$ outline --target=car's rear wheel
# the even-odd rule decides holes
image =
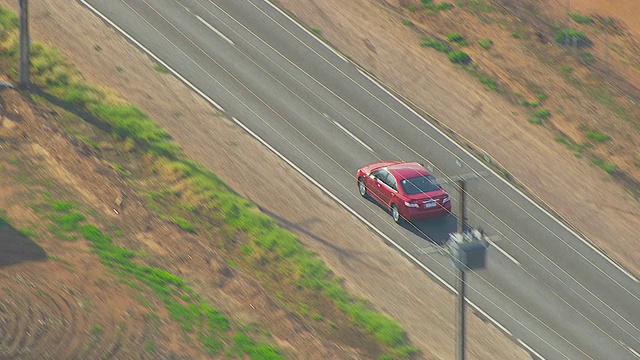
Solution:
[[[358,180],[358,184],[359,192],[362,197],[367,197],[367,191],[365,183],[363,178],[359,178]]]
[[[401,223],[402,219],[396,204],[392,204],[391,207],[391,212],[393,220],[397,223]]]

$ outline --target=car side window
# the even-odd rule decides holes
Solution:
[[[388,185],[387,182],[387,176],[388,172],[384,169],[379,169],[373,173],[376,178],[380,181]]]
[[[397,191],[397,181],[396,179],[391,173],[387,172],[387,176],[386,181],[385,183],[393,189]]]
[[[381,170],[374,171],[373,174],[375,177],[376,178],[383,182],[386,182],[386,177],[387,171],[383,169],[379,169]]]
[[[381,169],[374,172],[374,176],[387,185],[393,189],[397,191],[397,182],[394,176],[384,169]]]

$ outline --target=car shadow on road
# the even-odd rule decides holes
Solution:
[[[428,241],[434,245],[440,246],[444,246],[449,239],[449,234],[457,232],[457,217],[451,213],[444,216],[441,216],[419,221],[410,222],[404,221],[398,225],[418,236]],[[389,214],[391,216],[390,211],[381,204],[370,197],[367,197],[367,200]],[[468,226],[465,230],[469,230]]]
[[[14,228],[2,218],[0,216],[0,267],[3,267],[29,261],[38,261],[47,259],[47,255],[44,249],[31,240],[30,238]]]
[[[445,245],[449,238],[449,234],[457,232],[457,217],[451,214],[447,215],[409,223],[405,221],[400,225],[404,228],[418,236],[436,245],[441,246]]]

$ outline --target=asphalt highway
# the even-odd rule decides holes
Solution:
[[[634,276],[618,266],[429,123],[437,114],[422,114],[413,110],[360,69],[266,0],[81,0],[86,6],[166,67],[240,126],[265,145],[265,150],[274,152],[379,234],[381,238],[395,246],[420,265],[429,276],[454,291],[455,275],[454,268],[442,245],[456,228],[456,218],[452,216],[402,226],[396,225],[386,211],[374,203],[359,196],[354,177],[357,167],[382,159],[416,160],[428,165],[453,196],[454,213],[459,204],[453,178],[459,175],[474,175],[467,183],[467,215],[470,226],[482,227],[493,240],[487,254],[487,268],[467,273],[467,298],[472,307],[507,333],[536,358],[555,359],[640,359],[640,284]]]

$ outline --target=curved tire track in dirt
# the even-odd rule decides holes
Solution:
[[[39,359],[81,359],[114,358],[162,358],[160,354],[153,355],[140,345],[150,339],[150,329],[138,329],[134,327],[120,327],[122,312],[95,311],[93,301],[96,294],[85,294],[77,289],[83,285],[70,282],[50,284],[44,279],[28,274],[16,275],[4,271],[0,276],[3,294],[0,298],[0,358]],[[47,267],[54,264],[41,264]],[[79,277],[75,282],[82,282]],[[74,274],[69,272],[70,278]]]

